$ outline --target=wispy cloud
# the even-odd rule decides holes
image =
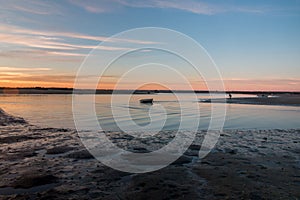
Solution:
[[[10,1],[4,0],[0,0],[1,9],[0,10],[15,11],[22,12],[39,15],[51,15],[55,14],[62,15],[61,8],[60,6],[53,1],[49,1],[29,0],[21,0],[23,1],[17,0],[8,0]]]
[[[0,44],[1,46],[0,57],[5,58],[21,58],[25,60],[28,59],[67,62],[77,62],[82,61],[83,57],[87,56],[89,51],[92,49],[97,48],[98,50],[111,51],[130,50],[130,48],[126,47],[126,43],[131,44],[151,44],[155,42],[130,39],[116,38],[111,39],[111,38],[103,36],[95,36],[84,34],[69,32],[62,32],[44,31],[36,30],[3,24],[0,24]],[[106,45],[97,46],[100,41],[106,41]]]
[[[245,91],[300,91],[300,79],[294,78],[258,78],[254,79],[248,78],[249,79],[243,78],[232,78],[228,79],[224,79],[222,80],[224,84],[226,90]],[[208,89],[207,86],[208,84],[211,88],[209,89],[215,90],[220,90],[224,89],[219,87],[220,80],[216,80],[211,79],[207,80],[200,80],[192,81],[192,85],[196,85],[198,87],[194,87],[201,90],[206,89]]]
[[[36,86],[44,87],[73,87],[74,81],[76,76],[71,74],[42,74],[42,71],[35,71],[38,73],[32,73],[30,70],[33,68],[28,68],[27,67],[28,71],[24,70],[19,71],[13,67],[10,67],[11,71],[0,71],[0,87],[38,87]],[[101,77],[101,80],[104,80],[103,84],[107,88],[106,86],[110,86],[116,81],[112,81],[117,77],[113,76],[107,75]],[[90,81],[91,78],[100,78],[94,75],[88,75],[80,77],[84,82],[83,87],[89,88],[91,84]]]
[[[33,76],[45,76],[40,74],[45,74],[53,69],[49,68],[42,68],[24,67],[20,68],[16,67],[0,67],[0,83],[10,83],[13,81],[24,81],[21,79],[27,78]]]
[[[12,26],[4,24],[0,24],[0,31],[3,32],[8,32],[16,34],[31,35],[39,36],[43,39],[52,40],[56,40],[60,39],[60,37],[72,38],[79,39],[90,40],[99,42],[103,41],[115,43],[118,42],[124,42],[140,44],[154,44],[157,42],[149,41],[137,40],[133,39],[119,38],[114,38],[103,36],[95,36],[77,33],[71,32],[64,32],[44,31],[35,30],[14,26]]]
[[[179,10],[202,15],[211,15],[228,12],[255,13],[263,13],[273,11],[283,10],[286,9],[279,5],[277,6],[270,4],[262,5],[264,4],[255,2],[246,4],[241,3],[238,1],[220,2],[205,0],[90,0],[86,1],[82,0],[68,0],[69,3],[78,7],[82,8],[88,12],[93,13],[104,13],[117,11],[123,8],[129,7],[134,8],[146,8],[169,9]],[[28,13],[36,15],[62,15],[70,10],[66,6],[62,6],[58,3],[54,1],[26,0],[0,0],[1,9],[0,10],[5,11]],[[287,8],[291,10],[295,8]]]
[[[73,0],[69,0],[69,2],[84,9],[89,12],[94,13],[98,13],[111,12],[118,9],[122,7],[143,8],[148,8],[169,9],[180,10],[197,14],[208,15],[212,15],[220,13],[229,12],[234,12],[257,13],[262,13],[266,11],[264,7],[252,6],[241,6],[233,5],[227,2],[223,4],[218,4],[203,0],[202,1],[192,0],[131,0],[115,0],[105,1],[107,0],[101,1],[93,0],[87,1]]]
[[[223,8],[216,5],[206,3],[199,1],[187,0],[183,1],[179,0],[158,0],[146,1],[126,0],[115,0],[118,2],[123,5],[130,7],[138,7],[143,8],[141,7],[168,9],[173,9],[182,10],[194,13],[201,14],[209,15],[217,13],[223,11]]]
[[[50,68],[28,68],[24,67],[20,68],[14,67],[0,67],[0,72],[31,72],[36,71],[34,72],[41,71],[49,71],[52,69]]]
[[[103,41],[110,43],[117,43],[117,45],[124,43],[148,44],[152,44],[156,42],[138,40],[130,39],[117,38],[113,38],[101,36],[94,36],[83,34],[68,32],[63,32],[41,31],[28,29],[15,26],[6,25],[2,24],[0,27],[0,39],[1,43],[5,43],[9,44],[20,45],[30,47],[49,49],[62,50],[92,49],[97,47],[97,45],[87,45],[83,42],[80,44],[69,43],[65,42],[65,38],[72,38],[86,40],[97,41],[97,43]],[[120,47],[116,46],[102,46],[97,49],[112,51],[119,50],[127,50],[127,48]]]
[[[20,74],[14,73],[16,74],[2,73],[0,71],[0,87],[21,87],[19,86],[26,87],[38,87],[36,86],[45,87],[71,87],[73,86],[74,76],[70,75],[59,74],[55,75],[51,75],[35,74],[37,75],[30,74],[26,74],[24,73]]]
[[[50,52],[46,52],[47,55],[63,56],[80,57],[87,56],[87,54],[76,53],[66,52],[59,52],[54,51]]]
[[[102,1],[94,0],[85,1],[79,0],[69,0],[69,2],[79,7],[83,8],[87,11],[93,13],[103,13],[111,11],[115,9],[116,7],[115,1],[103,0]],[[114,3],[115,5],[113,5]]]
[[[50,41],[46,39],[46,40],[42,38],[38,37],[21,35],[17,35],[9,33],[0,33],[0,37],[1,43],[3,43],[17,45],[29,47],[41,48],[48,49],[67,50],[72,50],[76,49],[72,46],[68,44],[57,42]]]
[[[49,62],[54,62],[52,61],[59,62],[65,62],[80,63],[85,56],[88,54],[71,52],[58,51],[46,49],[40,49],[22,48],[22,50],[14,50],[0,51],[0,58],[9,60],[13,59],[16,61],[20,59],[21,60],[25,60],[25,58],[28,62],[30,60],[34,62],[42,61]]]
[[[271,90],[296,91],[300,91],[300,79],[290,78],[276,78],[256,79],[242,79],[236,78],[234,79],[230,79],[224,80],[225,85],[228,90]]]

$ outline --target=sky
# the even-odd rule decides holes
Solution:
[[[300,91],[300,0],[253,0],[249,1],[233,0],[222,1],[218,0],[94,0],[83,1],[77,0],[0,0],[0,87],[72,87],[77,71],[91,51],[98,46],[100,42],[108,40],[111,36],[130,29],[146,27],[159,27],[178,31],[190,37],[201,45],[208,53],[218,67],[226,90]],[[121,76],[120,72],[133,66],[135,58],[141,61],[149,62],[162,60],[179,69],[190,80],[194,89],[206,89],[201,78],[193,77],[193,73],[187,64],[176,59],[169,55],[150,50],[136,53],[132,56],[128,56],[115,63],[112,69],[107,71],[102,77],[98,88],[105,89],[113,89]],[[157,82],[163,80],[173,85],[175,89],[185,89],[179,80],[166,72],[154,72],[146,69],[130,77],[130,81],[122,83],[122,89],[131,89],[141,80]],[[104,55],[124,49],[123,44],[127,43],[143,45],[150,44],[154,41],[144,40],[135,40],[131,38],[125,38],[108,41],[100,48]],[[204,79],[209,82],[214,82],[217,77],[209,76]],[[84,87],[89,87],[88,82],[89,76],[86,76],[87,83]],[[147,88],[156,89],[151,84]]]

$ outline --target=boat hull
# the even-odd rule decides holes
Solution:
[[[153,99],[142,99],[141,98],[140,103],[147,103],[152,104],[153,103]]]

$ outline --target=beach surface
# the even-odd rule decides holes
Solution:
[[[225,99],[216,99],[206,100],[202,100],[201,103],[212,103],[210,102],[217,103],[225,103],[225,102],[229,104],[244,104],[263,105],[276,105],[295,106],[300,106],[300,96],[298,95],[296,96],[288,96],[268,97],[247,97],[226,99],[226,101],[223,100]]]
[[[254,199],[300,199],[300,130],[293,129],[289,130],[227,130],[221,133],[220,139],[213,150],[202,161],[197,157],[203,139],[204,131],[198,133],[194,142],[182,157],[167,167],[157,171],[144,174],[132,174],[118,171],[103,165],[90,154],[82,144],[76,130],[39,127],[28,123],[24,119],[10,115],[0,109],[0,199]],[[110,132],[104,134],[125,149],[135,152],[152,151],[168,143],[174,137],[174,132],[164,132],[151,139],[145,138],[138,140],[118,132]]]

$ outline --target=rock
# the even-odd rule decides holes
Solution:
[[[268,169],[266,166],[262,165],[257,165],[261,168],[259,169]]]
[[[237,149],[233,149],[225,148],[225,153],[234,154],[236,154],[238,150]]]
[[[250,199],[253,200],[262,200],[265,199],[260,196],[260,195],[253,192],[251,192],[250,195]]]
[[[48,149],[47,148],[46,154],[60,154],[68,152],[74,149],[73,147],[63,146],[58,146],[60,147],[55,147]]]
[[[23,118],[19,117],[12,116],[8,114],[3,110],[0,107],[0,126],[4,126],[14,124],[27,124],[27,123]]]
[[[0,138],[0,143],[5,143],[10,144],[18,142],[20,142],[32,139],[34,138],[28,136],[22,135],[17,135],[15,136],[9,136]]]
[[[254,148],[250,148],[249,151],[254,153],[258,152],[258,149]]]
[[[26,151],[22,153],[19,154],[25,158],[32,157],[33,157],[37,155],[37,153],[36,152],[32,150],[33,151]]]
[[[13,185],[14,188],[31,188],[31,187],[43,185],[57,182],[58,178],[52,175],[46,174],[37,174],[33,172],[34,173],[28,174],[27,174],[21,177],[14,182]]]
[[[201,147],[200,145],[192,145],[194,144],[190,145],[189,149],[194,150],[195,150],[199,151]]]
[[[133,150],[133,152],[138,153],[149,153],[150,151],[145,148],[141,147],[134,147]]]
[[[208,161],[201,161],[201,164],[206,165],[210,165],[212,164]]]
[[[196,156],[196,158],[199,154],[199,150],[187,150],[184,154],[184,155],[189,156]]]
[[[74,152],[73,152],[65,156],[69,158],[80,159],[90,159],[94,158],[92,154],[89,154],[91,153],[87,150],[82,150]]]
[[[192,162],[192,159],[194,158],[187,156],[184,155],[182,156],[174,162],[173,161],[172,165],[181,165],[186,164]]]

